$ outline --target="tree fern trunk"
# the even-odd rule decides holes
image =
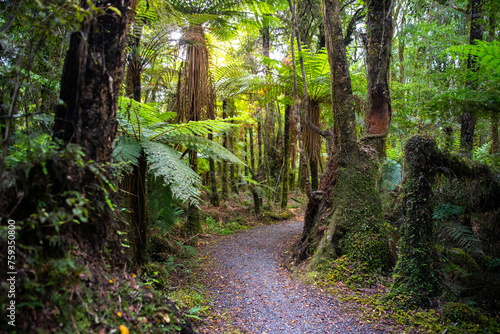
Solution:
[[[500,153],[499,129],[499,120],[500,110],[496,110],[491,112],[491,137],[492,143],[490,151],[491,154]]]

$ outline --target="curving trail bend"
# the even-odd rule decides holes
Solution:
[[[362,326],[349,315],[341,312],[338,301],[316,288],[301,283],[291,277],[281,263],[281,255],[301,233],[303,222],[292,221],[243,231],[219,240],[215,244],[206,246],[201,251],[212,263],[206,274],[210,276],[209,289],[213,295],[219,312],[229,311],[236,327],[243,332],[264,334],[345,333],[384,333],[366,325]],[[209,328],[201,328],[200,333],[215,333],[225,329]]]

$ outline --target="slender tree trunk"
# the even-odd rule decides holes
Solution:
[[[117,127],[116,119],[118,95],[123,77],[124,59],[123,51],[126,44],[126,31],[136,0],[111,0],[107,2],[121,11],[119,15],[111,10],[106,10],[106,15],[100,15],[82,23],[82,31],[72,34],[68,53],[65,61],[61,83],[60,98],[64,103],[56,107],[54,123],[54,137],[59,138],[69,143],[76,143],[83,146],[89,159],[102,162],[110,161]],[[88,8],[87,1],[82,0],[80,5],[84,8]],[[99,1],[94,1],[97,6]]]
[[[294,83],[294,107],[293,112],[296,126],[296,130],[298,135],[300,158],[302,165],[303,178],[305,182],[305,191],[308,199],[311,199],[312,193],[309,177],[307,158],[305,152],[300,114],[300,104],[298,92],[297,75],[297,71],[295,57],[295,38],[298,37],[298,30],[295,12],[296,8],[295,1],[288,0],[290,10],[292,14],[292,23],[293,27],[291,37],[292,65],[294,76],[293,85]],[[308,97],[306,88],[304,85],[304,91],[303,95],[304,101],[304,109],[307,110],[308,106]],[[300,57],[302,76],[305,84],[305,76],[302,56]],[[297,44],[299,52],[301,52],[300,42],[298,39]]]
[[[499,126],[500,110],[496,109],[498,110],[491,111],[491,137],[492,143],[490,151],[491,154],[500,153],[500,149],[499,130]]]
[[[238,192],[238,185],[239,181],[237,178],[238,169],[237,168],[234,164],[230,164],[230,177],[231,183],[230,181],[232,192],[233,192],[237,194]],[[231,152],[231,153],[236,154],[235,148],[234,145],[235,141],[234,128],[232,128],[229,133],[228,140]],[[229,116],[234,117],[234,108],[230,105],[231,106],[230,111],[231,111]]]
[[[220,205],[219,201],[219,197],[217,191],[217,184],[216,173],[215,169],[216,169],[214,160],[211,157],[209,160],[209,166],[210,170],[209,172],[210,176],[211,192],[212,190],[211,201],[212,206],[218,207]],[[212,140],[212,135],[210,135],[209,139]]]
[[[249,127],[250,155],[251,164],[250,168],[251,168],[252,179],[257,182],[258,181],[256,176],[255,167],[253,143],[253,127]],[[254,187],[252,191],[253,192],[254,204],[255,213],[256,215],[260,214],[260,199]]]
[[[284,165],[282,174],[283,176],[282,186],[281,209],[286,209],[288,204],[289,184],[289,178],[290,152],[290,119],[291,115],[290,114],[291,108],[288,104],[285,107],[284,124],[285,122],[284,131],[284,150],[283,155]]]
[[[147,179],[147,159],[144,149],[141,149],[137,166],[133,166],[132,174],[128,176],[128,190],[129,194],[128,197],[130,212],[130,230],[134,260],[137,265],[143,264],[146,260],[147,247],[149,236],[149,218],[147,208],[147,187],[146,183]],[[140,31],[136,31],[135,35],[132,39],[131,53],[127,68],[126,92],[129,97],[138,102],[141,102],[142,85],[141,82],[142,68],[140,58],[140,40],[141,36]]]
[[[365,118],[365,134],[362,140],[377,150],[380,156],[385,156],[385,138],[389,130],[392,115],[392,111],[389,84],[390,61],[392,50],[393,22],[392,21],[392,0],[369,0],[367,3],[368,8],[367,19],[367,65],[368,69],[367,80],[368,84],[367,111]]]
[[[195,205],[190,203],[188,206],[186,228],[190,233],[195,234],[202,232],[202,226],[199,213],[199,208]],[[194,172],[198,174],[198,159],[197,152],[190,150],[188,154],[189,154],[189,163]]]
[[[463,111],[461,122],[461,135],[460,146],[465,155],[470,156],[473,148],[476,117],[475,113],[470,106],[465,106],[467,109]],[[483,40],[483,28],[482,24],[483,18],[483,0],[471,0],[470,36],[470,45],[476,45],[478,40]],[[469,55],[467,64],[467,68],[474,72],[478,71],[476,57],[472,55]],[[473,81],[468,81],[466,85],[472,89],[476,89],[477,84]]]
[[[222,183],[222,188],[221,190],[223,199],[227,199],[229,191],[228,190],[228,163],[225,159],[222,163],[222,173],[221,177]],[[227,118],[227,101],[225,98],[223,101],[222,110],[223,110],[222,114],[222,118],[225,119]],[[223,147],[227,149],[228,147],[228,137],[226,133],[224,133],[223,136]]]

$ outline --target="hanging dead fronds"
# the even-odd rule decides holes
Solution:
[[[308,158],[316,161],[320,161],[321,145],[321,137],[319,133],[315,131],[309,126],[304,126],[303,132],[304,140],[305,147]],[[308,107],[309,118],[311,123],[319,127],[320,111],[320,106],[318,102],[314,100],[310,100]]]
[[[176,96],[176,101],[177,121],[195,121],[214,118],[215,94],[209,69],[210,59],[203,28],[204,27],[197,25],[186,27],[181,40],[186,52],[186,59],[181,69]]]

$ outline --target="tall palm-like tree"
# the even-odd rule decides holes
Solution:
[[[198,1],[180,0],[172,0],[169,5],[186,19],[181,42],[185,51],[185,59],[179,75],[176,100],[177,121],[195,121],[214,118],[215,100],[215,93],[209,68],[210,64],[210,56],[205,34],[205,29],[209,26],[216,35],[225,36],[232,30],[227,19],[238,14],[238,6],[243,1],[239,0],[226,1],[222,0],[202,0]],[[195,233],[201,232],[201,224],[198,210],[195,205],[190,205],[188,211],[188,222],[187,227],[188,231]],[[189,150],[189,159],[191,167],[197,173],[197,153]]]

